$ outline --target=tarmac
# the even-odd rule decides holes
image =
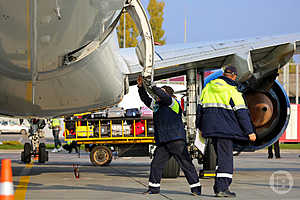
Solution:
[[[76,153],[69,154],[65,152],[53,153],[49,152],[49,162],[44,164],[40,164],[35,161],[31,164],[23,164],[20,160],[20,150],[0,150],[0,159],[7,158],[12,160],[13,179],[15,195],[15,199],[19,200],[24,199],[41,200],[54,199],[107,199],[133,200],[148,199],[174,199],[178,200],[189,199],[221,199],[215,197],[212,188],[214,183],[214,179],[201,179],[202,189],[203,196],[199,197],[191,195],[189,186],[182,172],[179,178],[173,179],[162,179],[161,186],[161,193],[153,195],[143,195],[142,193],[147,190],[149,172],[151,159],[144,157],[132,157],[118,158],[113,160],[110,166],[100,167],[92,166],[89,160],[89,154],[85,152],[81,152],[80,159]],[[235,168],[232,183],[230,189],[238,194],[235,199],[245,199],[249,200],[254,199],[270,199],[274,200],[279,199],[293,200],[300,199],[300,159],[298,156],[300,152],[295,150],[285,150],[281,152],[282,159],[267,159],[267,153],[264,149],[257,152],[247,153],[243,153],[233,159]],[[75,178],[73,164],[79,164],[79,178]],[[198,170],[202,167],[195,162],[195,165]]]

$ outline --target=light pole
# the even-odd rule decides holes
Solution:
[[[300,103],[298,102],[299,96],[298,92],[299,94],[299,70],[300,64],[297,64],[296,67],[296,104]]]
[[[126,48],[126,11],[125,9],[123,15],[124,19],[123,24],[123,29],[124,33],[122,34],[124,34],[123,39],[123,48]]]

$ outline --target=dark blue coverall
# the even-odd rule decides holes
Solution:
[[[250,118],[249,111],[240,92],[238,92],[236,82],[231,79],[224,76],[222,76],[217,79],[213,80],[206,85],[202,92],[201,98],[200,99],[201,103],[198,107],[198,111],[196,125],[202,132],[202,136],[206,138],[211,138],[217,155],[217,165],[214,191],[216,194],[228,190],[232,181],[233,169],[233,140],[249,140],[249,134],[254,133],[254,129]]]
[[[142,85],[138,90],[140,97],[144,104],[153,110],[154,131],[154,135],[157,147],[154,153],[154,157],[151,163],[151,168],[149,180],[149,190],[153,193],[160,193],[160,183],[164,167],[172,155],[176,160],[183,171],[189,184],[190,184],[191,192],[196,193],[201,192],[201,187],[198,175],[192,162],[192,160],[187,149],[186,140],[186,135],[184,127],[182,120],[182,111],[179,104],[176,99],[170,96],[160,88],[153,86],[152,91],[159,97],[159,101],[157,102],[151,98],[149,96]]]

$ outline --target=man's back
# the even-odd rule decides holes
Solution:
[[[219,137],[236,139],[241,140],[248,140],[248,134],[253,132],[253,128],[250,120],[249,113],[244,100],[241,93],[236,89],[236,83],[232,80],[224,76],[214,80],[207,84],[203,91],[200,99],[201,103],[201,113],[200,128],[202,131],[204,137]]]

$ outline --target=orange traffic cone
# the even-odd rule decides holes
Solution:
[[[12,179],[12,173],[11,164],[11,160],[7,159],[3,159],[2,162],[0,181],[0,200],[14,200],[14,191]]]

